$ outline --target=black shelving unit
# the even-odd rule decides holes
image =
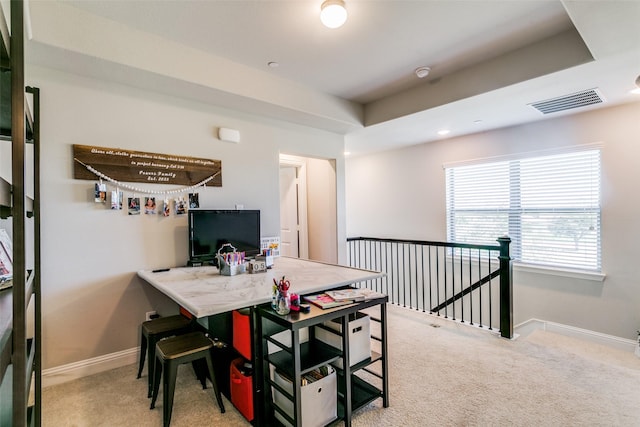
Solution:
[[[14,0],[8,3],[10,10],[10,27],[7,22],[4,8],[0,10],[0,75],[2,90],[0,105],[0,140],[9,141],[11,148],[11,171],[9,179],[2,179],[0,183],[0,224],[7,232],[11,231],[12,245],[12,287],[0,291],[0,425],[23,426],[41,426],[41,336],[40,258],[39,151],[39,88],[25,87],[24,58],[24,4],[22,0]],[[26,174],[34,174],[33,188],[26,188]],[[28,146],[33,147],[33,164],[28,155]],[[27,333],[30,325],[35,333],[31,336]]]
[[[337,420],[343,420],[346,426],[351,426],[352,413],[378,398],[383,398],[383,407],[388,407],[389,403],[387,374],[388,368],[386,326],[386,304],[388,299],[385,295],[375,299],[354,304],[325,310],[312,306],[311,312],[307,314],[292,312],[286,316],[279,316],[271,308],[269,303],[255,308],[257,329],[261,342],[259,359],[261,363],[256,373],[256,379],[261,379],[261,385],[258,389],[257,396],[262,398],[258,425],[273,425],[275,412],[294,426],[302,426],[301,379],[305,374],[322,366],[331,364],[337,373]],[[342,331],[348,331],[350,319],[355,319],[356,313],[363,310],[374,311],[377,306],[379,317],[370,316],[372,321],[379,323],[378,336],[372,334],[371,339],[379,342],[378,351],[372,351],[371,357],[352,365],[350,361],[350,354],[349,334],[331,330],[341,336],[342,351],[315,338],[314,327],[320,327],[325,322],[335,320],[340,322]],[[294,414],[292,418],[273,403],[272,388],[293,402]],[[283,389],[270,377],[271,365],[291,379],[293,393]],[[290,334],[290,346],[273,336],[287,330]],[[308,327],[309,341],[300,343],[300,331]],[[357,375],[363,372],[379,380],[375,384]],[[274,345],[278,350],[269,355],[268,343]],[[342,359],[341,369],[334,363]]]

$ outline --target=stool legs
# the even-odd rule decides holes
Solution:
[[[147,339],[145,335],[141,334],[140,354],[139,367],[137,375],[137,379],[141,378],[142,371],[144,366],[147,349]]]
[[[170,361],[166,367],[163,378],[163,421],[164,427],[168,427],[171,419],[175,388],[176,377],[177,373],[177,364]]]
[[[152,401],[151,402],[150,409],[154,409],[155,408],[155,404],[159,390],[159,388],[162,372],[163,367],[162,363],[158,363],[158,369],[156,370],[154,378],[152,383],[153,385]],[[161,362],[161,360],[158,361]]]
[[[156,362],[155,351],[157,340],[153,337],[149,337],[147,345],[148,361],[148,398],[152,397],[153,387],[153,382],[155,370],[158,365]]]
[[[152,398],[153,386],[153,382],[155,367],[155,346],[157,341],[153,336],[148,337],[144,334],[141,334],[140,357],[139,367],[137,375],[137,379],[141,378],[142,373],[145,361],[145,358],[148,359],[148,398]]]
[[[195,373],[202,386],[204,391],[207,387],[206,383],[207,375],[207,365],[203,359],[199,359],[192,362],[192,366]]]
[[[155,373],[153,384],[154,384],[151,404],[150,409],[154,409],[158,394],[161,378],[163,383],[163,423],[164,427],[169,427],[172,413],[172,408],[175,389],[175,382],[177,374],[177,364],[172,363],[172,361],[166,361],[163,366],[162,359],[158,359],[158,368]],[[163,370],[165,371],[163,376]]]
[[[171,419],[177,373],[177,369],[180,364],[179,361],[171,360],[164,360],[159,356],[156,362],[156,369],[154,374],[152,398],[150,409],[154,409],[159,391],[161,378],[163,385],[163,423],[164,427],[169,427]],[[225,413],[225,409],[214,373],[210,349],[203,358],[205,359],[206,363],[213,386],[213,390],[221,413]],[[202,374],[202,378],[199,380],[204,381],[203,388],[206,388],[206,375]],[[202,362],[201,358],[195,362]]]
[[[210,351],[206,358],[206,361],[211,379],[215,396],[219,407],[221,411],[221,413],[225,413],[225,410],[223,402],[221,398],[221,394],[218,387],[213,367]]]

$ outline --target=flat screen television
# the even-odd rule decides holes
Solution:
[[[253,256],[260,253],[260,210],[203,210],[197,209],[188,211],[189,247],[189,261],[194,262],[212,262],[216,265],[215,255],[222,245],[226,243],[232,244],[238,252],[245,252],[247,256]]]

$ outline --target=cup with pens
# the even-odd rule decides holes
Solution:
[[[281,280],[277,281],[274,277],[273,282],[274,282],[272,300],[272,308],[280,315],[285,315],[289,313],[291,309],[291,295],[289,294],[290,284],[289,280],[286,280],[284,275]]]
[[[271,306],[274,311],[281,315],[287,315],[290,311],[306,313],[310,313],[310,306],[307,304],[302,304],[300,295],[290,292],[290,281],[283,276],[280,282],[273,278],[272,299]]]
[[[222,275],[232,276],[246,271],[245,252],[237,252],[236,248],[229,243],[226,243],[221,246],[216,255],[219,270]],[[223,248],[230,248],[232,251],[223,252]]]

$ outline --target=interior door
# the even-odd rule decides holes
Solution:
[[[297,168],[294,166],[280,166],[280,231],[281,245],[280,250],[282,256],[299,257],[299,244],[298,197]]]

